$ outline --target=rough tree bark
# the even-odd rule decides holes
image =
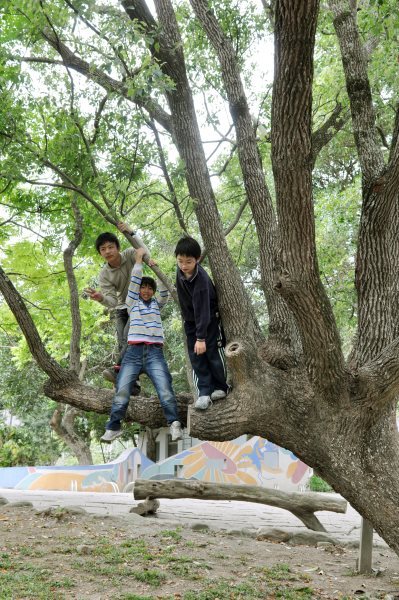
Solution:
[[[134,482],[134,499],[183,498],[191,498],[207,500],[233,500],[259,503],[278,507],[289,511],[302,521],[305,526],[315,531],[327,531],[314,513],[322,510],[345,513],[348,505],[345,500],[323,496],[315,493],[309,493],[305,494],[298,492],[289,493],[276,490],[271,490],[258,486],[217,484],[198,481],[166,480],[162,481],[140,480]]]
[[[345,361],[330,302],[320,281],[315,241],[312,189],[312,171],[318,139],[312,132],[311,121],[314,46],[319,0],[277,0],[273,5],[275,28],[275,75],[272,112],[272,158],[276,195],[277,225],[262,215],[268,198],[267,190],[258,190],[263,178],[258,176],[255,183],[249,167],[260,168],[247,116],[231,49],[217,45],[224,40],[209,29],[216,22],[213,13],[199,15],[204,6],[200,0],[191,0],[222,64],[225,59],[232,68],[223,80],[233,111],[244,181],[253,213],[257,215],[257,232],[260,240],[270,239],[271,246],[262,249],[261,269],[263,285],[270,285],[270,260],[275,276],[270,298],[279,293],[299,335],[301,352],[291,349],[297,360],[283,364],[264,350],[267,341],[256,322],[253,309],[226,244],[207,168],[186,70],[179,28],[170,0],[155,0],[156,20],[143,0],[121,0],[128,17],[141,22],[152,56],[175,84],[165,94],[170,114],[149,104],[148,112],[171,132],[186,170],[186,179],[219,294],[222,315],[228,337],[227,356],[234,383],[234,392],[203,413],[191,411],[191,434],[207,440],[227,440],[242,434],[260,435],[290,450],[314,468],[368,520],[382,537],[399,554],[399,447],[395,416],[396,400],[399,388],[398,243],[399,115],[395,124],[387,163],[378,146],[366,61],[357,28],[355,3],[350,0],[329,0],[341,49],[355,139],[363,180],[363,198],[356,269],[359,321],[357,336],[350,362]],[[93,389],[78,381],[77,377],[61,368],[47,353],[13,285],[0,268],[0,289],[19,323],[34,357],[50,378],[45,392],[51,397],[82,409],[106,412],[110,407],[111,393]],[[74,68],[99,85],[127,97],[126,87],[110,81],[64,46],[61,38],[42,31],[48,43]],[[164,425],[157,398],[136,401],[129,411],[129,417],[152,428]],[[287,341],[287,325],[276,310],[272,333]],[[188,397],[180,397],[180,407],[187,410]],[[273,243],[273,227],[278,227]]]
[[[89,465],[93,464],[93,459],[89,445],[77,434],[74,425],[76,417],[80,415],[80,411],[70,406],[66,406],[63,411],[61,407],[59,407],[55,410],[50,421],[50,425],[55,432],[67,445],[76,457],[78,460],[79,465]]]

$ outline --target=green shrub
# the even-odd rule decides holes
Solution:
[[[317,492],[332,492],[333,488],[326,482],[323,479],[316,475],[312,475],[309,481],[309,487],[310,491]]]

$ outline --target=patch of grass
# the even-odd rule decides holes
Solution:
[[[210,582],[206,590],[200,591],[189,591],[184,594],[183,600],[220,600],[224,599],[235,600],[245,600],[265,598],[268,596],[264,595],[259,595],[259,589],[248,583],[233,584],[229,581],[224,580],[220,580],[216,583],[214,582]]]
[[[153,560],[153,556],[145,541],[138,539],[133,539],[122,542],[120,548],[126,549],[126,553],[124,554],[124,558],[133,557],[137,557],[147,561]]]
[[[281,598],[285,600],[310,600],[315,597],[315,593],[313,589],[307,585],[302,585],[312,581],[309,575],[301,573],[294,573],[287,564],[282,563],[274,565],[271,569],[263,569],[263,576],[266,580],[269,588],[272,592],[274,598]],[[299,581],[301,585],[298,586]]]
[[[50,577],[51,573],[48,569],[40,569],[29,563],[24,562],[20,563],[14,560],[11,568],[0,573],[0,578],[1,600],[11,600],[18,598],[34,598],[40,600],[61,600],[65,598],[64,593],[58,592],[53,588],[61,588],[68,589],[74,586],[73,582],[69,579],[52,581]]]
[[[280,580],[287,579],[291,572],[289,565],[284,563],[279,563],[270,568],[266,567],[262,567],[261,571],[267,579],[274,580]]]
[[[0,569],[7,569],[11,568],[13,564],[11,559],[11,555],[9,553],[5,552],[1,552],[0,555]]]
[[[51,583],[51,587],[54,588],[61,588],[70,589],[76,586],[75,585],[75,584],[70,578],[66,577],[62,579],[54,581]]]
[[[131,572],[131,575],[137,580],[141,582],[145,583],[154,587],[159,587],[166,579],[166,575],[159,571],[152,569],[153,570],[148,569],[150,570],[136,571]]]
[[[175,576],[180,577],[185,579],[189,579],[194,581],[202,579],[202,577],[195,568],[186,564],[182,564],[177,562],[168,567],[168,570],[172,572]]]
[[[307,587],[301,588],[295,588],[291,590],[287,589],[283,590],[277,590],[275,593],[275,598],[281,598],[285,600],[311,600],[314,596],[314,589]]]
[[[45,556],[45,552],[37,548],[26,546],[20,546],[18,549],[18,553],[22,556],[27,556],[37,558]]]
[[[279,563],[270,568],[263,567],[260,571],[264,579],[269,582],[282,581],[308,581],[311,579],[306,575],[293,573],[288,565],[284,563]]]
[[[112,561],[103,562],[102,560],[93,560],[86,558],[73,561],[72,566],[77,569],[82,570],[88,573],[93,573],[97,575],[102,575],[108,577],[118,576],[121,577],[129,577],[132,569],[131,565],[117,563],[113,565]]]
[[[153,600],[155,599],[151,596],[145,596],[134,594],[127,593],[129,594],[124,594],[120,596],[119,595],[119,600]]]
[[[194,559],[190,557],[182,555],[183,556],[177,556],[173,554],[169,553],[162,553],[162,555],[160,558],[160,563],[166,564],[179,562],[181,564],[192,564],[194,561]]]
[[[164,530],[159,533],[163,537],[174,539],[176,541],[180,541],[182,538],[181,532],[181,528],[177,528],[176,530]]]

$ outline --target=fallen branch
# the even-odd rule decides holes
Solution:
[[[239,485],[217,484],[188,480],[170,480],[156,481],[139,479],[135,481],[134,490],[134,496],[136,500],[142,499],[167,498],[173,499],[182,498],[192,498],[206,500],[221,500],[253,502],[278,507],[289,511],[297,517],[308,528],[315,531],[326,531],[314,513],[316,511],[330,511],[340,513],[346,513],[347,503],[345,499],[321,496],[315,493],[305,493],[295,492],[289,493],[255,486]]]

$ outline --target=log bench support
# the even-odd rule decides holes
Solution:
[[[330,511],[344,514],[348,506],[345,499],[321,496],[317,493],[305,492],[295,492],[289,493],[255,486],[241,485],[216,484],[199,481],[174,479],[158,481],[137,479],[134,485],[134,496],[136,500],[166,498],[170,499],[189,498],[207,500],[241,501],[258,503],[278,507],[289,511],[293,514],[308,528],[315,531],[325,532],[325,529],[314,513],[318,511]]]

